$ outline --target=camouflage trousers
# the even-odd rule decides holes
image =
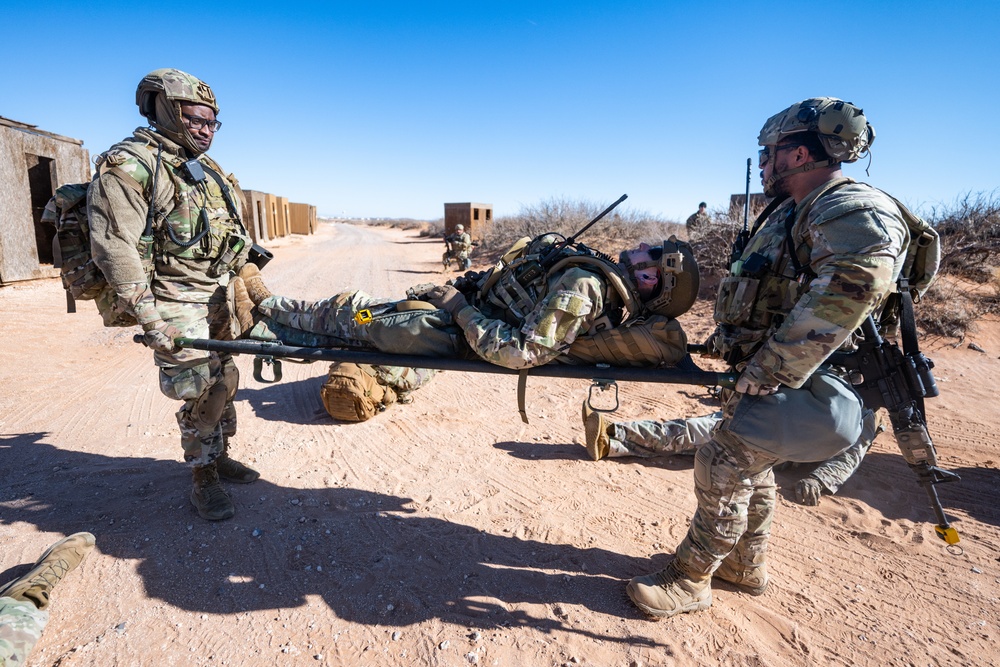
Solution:
[[[315,347],[367,347],[386,353],[449,357],[461,356],[467,348],[461,331],[453,322],[449,312],[441,310],[398,310],[399,302],[376,299],[363,292],[349,292],[319,301],[304,301],[275,296],[265,299],[258,307],[258,312],[264,315],[250,333],[251,338],[262,340],[280,340],[287,344]]]
[[[40,638],[41,634],[49,619],[49,612],[37,609],[31,602],[17,600],[7,597],[0,597],[0,667],[13,667],[25,664],[27,657]]]
[[[612,442],[612,450],[616,443],[633,455],[640,457],[649,457],[685,454],[694,455],[699,447],[710,441],[712,431],[723,415],[720,411],[712,414],[693,418],[663,421],[641,420],[613,423],[607,432]]]
[[[160,371],[159,379],[161,392],[169,398],[184,402],[176,414],[185,460],[193,465],[204,465],[212,462],[222,454],[229,438],[237,432],[237,418],[233,401],[239,385],[239,372],[230,355],[190,349],[184,349],[174,353],[154,352],[154,360]],[[220,288],[207,303],[176,302],[158,298],[156,306],[161,317],[188,337],[227,340],[233,339],[231,310],[225,289]]]
[[[725,445],[713,439],[699,448],[695,455],[694,471],[695,491],[698,507],[684,539],[675,551],[678,566],[692,578],[701,579],[711,575],[724,558],[735,558],[737,565],[747,568],[764,563],[776,497],[773,469],[777,459],[748,447]]]
[[[607,430],[612,442],[617,443],[632,455],[640,457],[649,457],[688,454],[692,455],[703,445],[710,441],[713,429],[722,419],[722,411],[691,418],[664,421],[642,420],[615,423]],[[878,427],[875,412],[865,409],[862,435],[856,443],[843,452],[819,464],[809,472],[809,476],[818,480],[828,492],[835,493],[857,470],[873,443],[878,431]]]

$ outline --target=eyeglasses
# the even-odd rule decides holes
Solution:
[[[763,169],[771,159],[770,146],[767,146],[759,150],[758,168]],[[785,149],[792,149],[797,148],[803,144],[797,144],[793,143],[789,144],[779,145],[775,146],[775,153]]]
[[[217,132],[221,128],[222,124],[219,120],[211,120],[182,113],[181,115],[185,120],[190,128],[196,131],[206,127],[213,133]]]

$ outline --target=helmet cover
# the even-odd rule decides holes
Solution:
[[[829,97],[807,99],[792,105],[766,121],[758,136],[758,145],[763,146],[773,146],[789,136],[803,132],[815,132],[833,162],[854,162],[868,151],[875,138],[875,131],[864,115],[863,110],[849,102]]]
[[[147,118],[155,128],[197,155],[202,152],[190,134],[188,127],[182,120],[180,105],[184,103],[208,106],[218,116],[219,110],[214,93],[206,83],[194,76],[177,69],[164,68],[152,71],[141,80],[136,91],[136,102],[142,115]]]

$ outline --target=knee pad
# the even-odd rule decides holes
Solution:
[[[220,421],[228,399],[228,389],[225,383],[217,382],[195,400],[191,408],[191,416],[193,424],[202,433],[215,427]]]
[[[224,360],[222,367],[222,381],[226,388],[226,392],[227,400],[232,401],[236,394],[239,386],[239,370],[231,358]]]
[[[712,468],[717,452],[714,443],[710,442],[699,447],[695,454],[695,459],[693,468],[695,485],[699,490],[709,490],[712,486]]]

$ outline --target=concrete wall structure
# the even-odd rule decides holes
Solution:
[[[54,226],[41,224],[41,214],[46,204],[59,186],[69,183],[89,182],[91,178],[89,155],[82,141],[40,130],[35,126],[0,117],[0,284],[23,280],[57,276],[59,271],[53,268],[52,240],[54,236]]]
[[[280,236],[288,236],[291,232],[289,202],[287,197],[276,196],[277,204],[277,214],[278,226],[281,231],[279,232]]]
[[[493,209],[492,204],[474,203],[445,203],[444,228],[445,235],[453,233],[456,225],[462,224],[473,239],[482,239],[493,220]]]
[[[261,243],[271,238],[268,227],[268,217],[267,194],[259,191],[249,190],[244,190],[245,200],[245,224],[254,242]]]
[[[311,234],[315,232],[317,221],[316,207],[308,204],[298,203],[289,203],[290,221],[290,232],[296,234]]]

